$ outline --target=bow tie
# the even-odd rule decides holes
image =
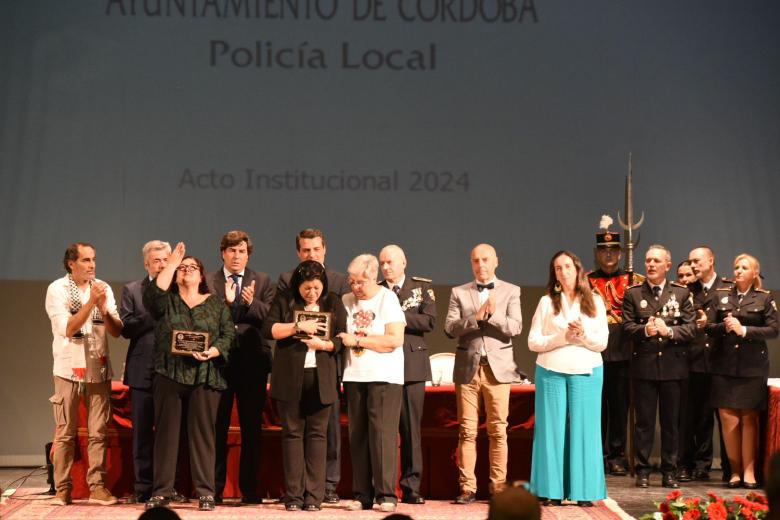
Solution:
[[[494,289],[494,282],[491,282],[487,284],[483,284],[477,283],[477,290],[480,292],[486,289],[490,290]]]

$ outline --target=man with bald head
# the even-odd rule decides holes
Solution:
[[[505,488],[508,449],[506,432],[510,389],[510,384],[516,377],[512,338],[521,334],[522,324],[519,287],[496,278],[495,273],[499,263],[495,249],[490,244],[478,244],[471,252],[471,265],[475,280],[454,288],[451,293],[444,333],[458,341],[453,376],[456,388],[457,413],[459,424],[458,460],[460,493],[455,500],[457,504],[470,504],[476,500],[477,483],[474,471],[476,460],[476,443],[480,399],[484,402],[489,442],[490,493],[494,494]]]
[[[381,250],[379,257],[380,266],[384,279],[382,285],[393,291],[397,295],[406,319],[403,348],[404,354],[404,383],[399,427],[401,439],[401,475],[400,484],[403,494],[403,502],[413,504],[423,504],[425,500],[420,493],[420,486],[423,462],[420,429],[425,393],[425,382],[431,380],[431,369],[424,334],[434,329],[436,319],[435,296],[430,279],[406,276],[405,271],[407,263],[404,252],[398,245],[388,245]]]
[[[712,343],[711,338],[704,333],[705,315],[712,305],[717,305],[717,289],[731,286],[728,282],[718,277],[714,268],[714,254],[710,247],[703,245],[692,249],[688,258],[697,281],[687,285],[693,297],[693,304],[696,315],[697,332],[689,348],[689,377],[684,402],[681,445],[681,459],[678,479],[683,482],[694,480],[707,481],[709,477],[713,456],[712,435],[716,410],[710,406],[711,380],[709,356]],[[721,457],[727,463],[727,457]]]

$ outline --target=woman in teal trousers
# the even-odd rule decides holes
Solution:
[[[606,498],[606,492],[601,441],[601,402],[603,375],[601,352],[607,347],[608,329],[605,306],[600,296],[593,292],[584,274],[581,260],[571,252],[561,251],[552,256],[546,294],[540,301],[533,318],[528,340],[530,350],[538,353],[535,372],[536,380],[535,421],[530,489],[544,505],[560,505],[563,499],[575,501],[582,506],[591,506],[592,502]]]

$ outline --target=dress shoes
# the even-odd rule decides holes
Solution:
[[[293,502],[289,502],[285,504],[285,507],[286,511],[294,512],[297,511],[301,511],[301,506],[297,503]]]
[[[337,504],[341,501],[338,495],[335,491],[326,491],[323,500],[323,502],[330,504]]]
[[[609,463],[608,467],[608,471],[610,475],[617,476],[623,476],[627,475],[627,470],[623,465],[616,463]]]
[[[709,481],[710,479],[710,475],[708,471],[702,469],[698,469],[693,471],[692,477],[694,480],[701,481]]]
[[[636,487],[643,488],[648,488],[649,486],[649,476],[647,475],[637,475],[636,480]]]
[[[305,504],[303,508],[303,511],[312,512],[316,512],[321,510],[321,506],[316,504]]]
[[[743,484],[741,479],[737,479],[735,480],[731,480],[726,484],[726,488],[731,489],[736,489],[742,487]]]
[[[742,484],[742,488],[753,490],[761,488],[757,482],[749,482],[744,481]]]
[[[146,502],[145,509],[147,510],[159,507],[168,507],[170,503],[170,499],[168,497],[160,496],[153,496]]]
[[[577,504],[578,506],[583,507],[594,507],[594,505],[592,501],[578,501]]]
[[[476,497],[475,493],[471,492],[463,492],[455,498],[454,503],[460,505],[465,505],[474,503],[476,501]]]
[[[693,480],[693,477],[687,468],[681,468],[678,472],[677,476],[677,480],[680,482],[689,482]]]
[[[662,479],[662,487],[674,489],[678,489],[680,487],[678,483],[673,474],[665,474]]]
[[[384,513],[391,513],[395,512],[397,507],[395,503],[388,501],[379,504],[379,510]]]
[[[216,506],[214,497],[210,495],[205,496],[200,496],[198,502],[199,503],[198,508],[199,511],[213,511]]]
[[[183,503],[189,503],[190,499],[187,497],[178,493],[175,489],[173,495],[171,498],[171,502],[180,504]]]
[[[540,506],[548,507],[553,506],[561,506],[562,504],[562,500],[558,499],[553,499],[541,497],[539,497],[539,502]]]
[[[420,495],[416,493],[412,494],[404,495],[403,502],[409,504],[420,505],[425,503],[425,499]]]

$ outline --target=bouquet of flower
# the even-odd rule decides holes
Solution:
[[[736,497],[726,500],[711,492],[707,493],[708,499],[703,499],[698,497],[684,498],[680,490],[675,490],[670,493],[663,502],[656,503],[658,511],[643,515],[639,520],[762,520],[768,517],[768,502],[765,496],[751,492],[745,497]]]

